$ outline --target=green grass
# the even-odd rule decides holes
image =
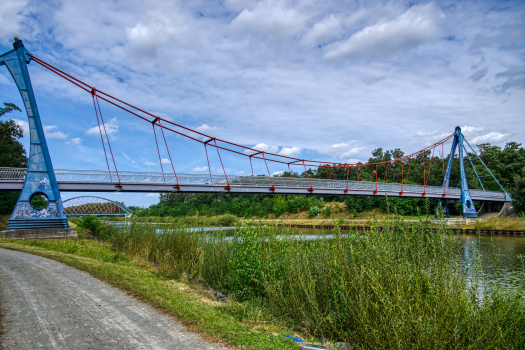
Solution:
[[[349,237],[344,237],[335,229],[335,238],[305,242],[294,239],[287,228],[251,227],[236,231],[232,241],[218,234],[205,235],[192,233],[178,227],[163,227],[163,233],[156,233],[156,226],[135,223],[127,227],[115,229],[110,234],[113,249],[134,257],[141,257],[154,263],[176,279],[182,278],[196,281],[231,294],[239,300],[258,305],[283,323],[310,337],[329,339],[333,342],[344,341],[363,349],[431,349],[438,348],[471,349],[500,348],[516,349],[525,347],[525,316],[525,284],[515,285],[513,291],[504,290],[485,277],[478,258],[468,270],[461,262],[459,240],[444,226],[432,227],[427,220],[408,224],[396,218],[372,224],[376,229],[364,232],[351,231]]]
[[[178,319],[192,331],[200,332],[205,339],[226,344],[232,348],[253,349],[295,349],[293,342],[283,337],[283,333],[289,334],[285,328],[269,324],[267,320],[257,315],[258,311],[249,305],[233,302],[226,304],[219,303],[208,293],[199,286],[173,280],[172,276],[153,267],[150,263],[137,259],[133,259],[123,253],[112,250],[108,244],[96,241],[76,240],[39,240],[17,241],[0,240],[0,247],[29,253],[53,259],[87,272],[96,277],[130,293],[139,299],[164,310]]]
[[[444,226],[435,227],[425,220],[408,224],[394,217],[372,223],[373,229],[362,232],[351,230],[347,237],[334,228],[334,238],[309,241],[296,240],[291,229],[261,226],[238,229],[233,237],[226,237],[220,233],[206,234],[190,231],[178,225],[156,225],[134,222],[123,227],[111,226],[106,228],[107,243],[80,241],[37,241],[3,244],[12,248],[31,250],[70,264],[129,291],[177,316],[194,329],[236,347],[278,349],[296,346],[281,338],[280,334],[294,331],[311,339],[328,339],[328,343],[344,341],[359,349],[525,349],[525,271],[520,272],[524,278],[519,282],[507,282],[513,288],[503,289],[484,274],[480,256],[473,257],[468,266],[462,262],[459,240]],[[206,286],[229,294],[236,301],[218,305],[202,300]],[[183,291],[172,286],[187,286],[188,281],[195,288]],[[497,254],[492,262],[497,265]]]

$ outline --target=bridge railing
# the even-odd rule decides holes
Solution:
[[[388,192],[396,192],[438,194],[443,194],[443,186],[428,186],[407,184],[374,182],[319,179],[254,176],[230,176],[226,179],[225,175],[189,174],[177,174],[177,180],[173,174],[165,173],[149,172],[120,171],[118,175],[114,172],[95,170],[80,170],[56,169],[55,174],[58,182],[81,183],[118,183],[118,177],[123,184],[165,184],[176,185],[178,180],[179,185],[225,186],[229,183],[231,187],[242,186],[265,187],[300,188],[309,189],[311,185],[315,189],[326,189],[343,190],[347,188],[352,191],[369,191]],[[25,168],[0,168],[0,181],[24,181],[25,175]],[[472,189],[470,192],[472,197],[501,199],[505,197],[504,192],[486,191]],[[461,189],[451,187],[446,189],[447,195],[461,195]]]

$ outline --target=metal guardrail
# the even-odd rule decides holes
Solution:
[[[58,183],[118,183],[118,177],[122,184],[165,184],[176,185],[178,180],[179,185],[192,185],[225,187],[228,183],[233,187],[264,187],[269,188],[273,185],[277,188],[297,188],[310,189],[310,183],[314,189],[346,190],[348,184],[348,189],[354,191],[376,191],[376,182],[319,179],[293,178],[258,176],[228,176],[228,182],[224,175],[187,174],[177,174],[177,178],[172,174],[167,173],[151,172],[120,171],[117,178],[116,172],[112,172],[97,170],[84,170],[54,169]],[[377,192],[397,192],[437,194],[443,194],[443,186],[429,186],[393,183],[387,183],[377,182]],[[13,182],[23,182],[25,178],[25,168],[0,168],[0,182],[6,181]],[[506,198],[503,192],[477,190],[471,189],[469,194],[473,197],[493,198],[499,200]],[[461,195],[461,189],[449,187],[446,191],[447,195]]]

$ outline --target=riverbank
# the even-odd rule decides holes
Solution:
[[[373,226],[373,222],[378,220],[387,219],[393,216],[383,215],[374,212],[370,212],[362,217],[356,218],[312,218],[312,219],[290,216],[291,217],[268,218],[238,218],[230,214],[220,216],[204,217],[197,216],[175,217],[133,217],[130,219],[125,219],[121,217],[110,217],[104,218],[104,221],[128,221],[148,223],[170,223],[179,225],[190,226],[229,227],[239,225],[257,225],[280,226],[303,228],[314,228],[331,229],[338,225],[341,229],[346,229],[354,227],[358,229],[365,228]],[[518,235],[522,235],[525,228],[525,220],[515,217],[513,218],[491,218],[487,220],[474,222],[466,224],[458,223],[451,225],[451,229],[457,233],[470,234],[491,234],[498,235],[503,234]],[[404,222],[410,224],[416,224],[422,220],[427,220],[427,216],[399,216],[398,218]],[[437,227],[440,225],[430,223],[431,226]]]
[[[462,256],[458,241],[444,225],[440,231],[432,231],[428,220],[409,225],[399,220],[391,219],[381,223],[377,222],[369,230],[341,235],[337,229],[332,232],[334,238],[326,240],[300,241],[287,228],[263,226],[251,227],[236,231],[232,238],[219,234],[207,235],[171,225],[159,232],[156,225],[134,223],[118,227],[110,225],[104,233],[107,241],[45,241],[1,242],[1,246],[50,257],[86,271],[123,289],[167,311],[209,337],[221,340],[236,348],[278,349],[298,347],[282,336],[291,332],[314,339],[322,339],[327,344],[343,341],[362,349],[388,348],[395,349],[432,348],[483,349],[489,347],[519,348],[525,345],[522,329],[525,325],[524,285],[508,280],[515,293],[501,288],[499,283],[484,278],[482,264],[465,265],[456,259]],[[222,292],[229,297],[225,304],[218,300],[207,288]],[[478,253],[473,252],[471,257],[473,263]]]

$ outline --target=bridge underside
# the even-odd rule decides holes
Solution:
[[[176,179],[174,175],[149,172],[119,172],[121,187],[119,187],[116,173],[110,174],[106,171],[76,170],[55,169],[59,190],[65,192],[146,192],[171,193],[175,192],[206,193],[287,194],[345,195],[362,196],[382,196],[386,194],[391,197],[431,198],[456,200],[461,198],[461,189],[455,188],[447,188],[445,194],[443,187],[391,183],[318,179],[269,177],[265,176],[228,176],[228,180],[223,176],[216,175],[184,174],[178,174]],[[25,169],[18,169],[19,171],[10,173],[10,176],[0,176],[0,190],[22,190]],[[472,200],[504,202],[511,200],[502,192],[470,190]],[[180,187],[177,187],[177,179]]]

